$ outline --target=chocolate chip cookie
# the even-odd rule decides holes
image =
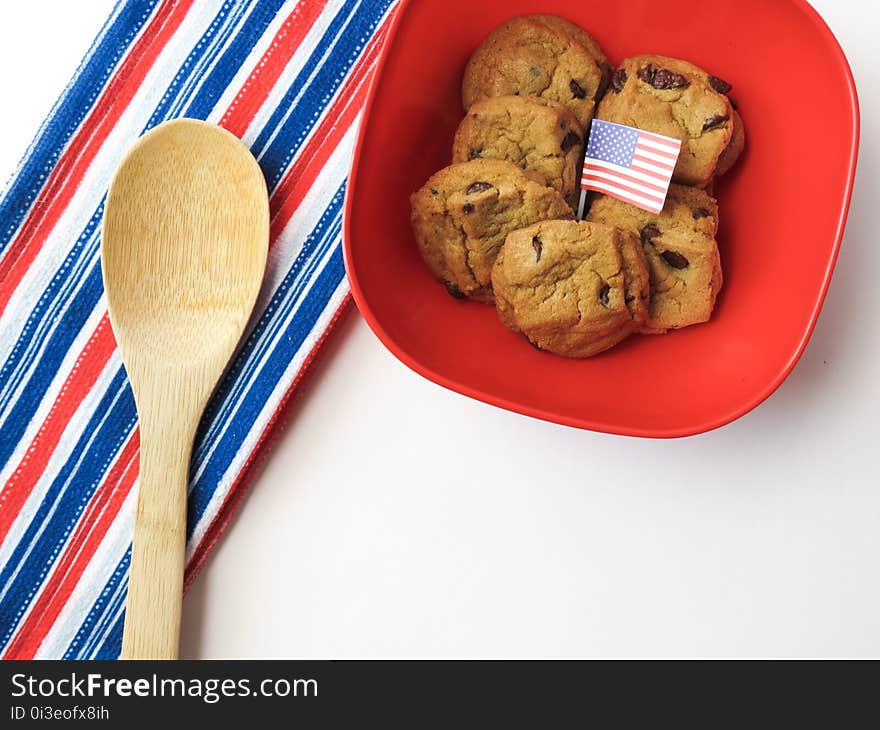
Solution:
[[[411,196],[411,224],[423,259],[436,278],[445,284],[450,294],[458,298],[466,297],[485,302],[492,302],[491,269],[498,251],[510,231],[547,219],[572,218],[573,212],[560,193],[549,186],[534,173],[525,172],[509,161],[494,159],[476,159],[444,168],[431,177],[422,188]]]
[[[481,100],[472,105],[457,130],[453,144],[452,157],[454,163],[480,158],[493,158],[509,160],[521,168],[541,174],[548,184],[561,192],[572,207],[577,204],[579,178],[584,147],[584,131],[570,110],[558,103],[537,97],[500,96]]]
[[[596,102],[603,92],[610,74],[608,61],[596,42],[588,33],[571,22],[557,16],[537,14],[517,17],[496,28],[475,51],[465,70],[462,89],[463,102],[466,109],[476,102],[489,97],[512,95],[543,97],[567,106],[585,130],[592,117]]]
[[[509,233],[491,272],[497,310],[502,322],[513,331],[520,332],[539,349],[574,358],[590,357],[615,345],[635,331],[646,321],[649,286],[647,267],[639,238],[631,232],[592,222],[551,220]]]
[[[596,114],[597,118],[680,139],[683,145],[673,176],[673,181],[705,188],[715,174],[730,168],[742,150],[744,135],[741,118],[737,116],[727,95],[731,88],[730,84],[685,61],[656,55],[642,55],[627,59],[612,74],[608,92],[600,103]],[[739,137],[735,133],[736,123],[739,127]]]
[[[651,294],[648,319],[641,330],[646,333],[660,333],[709,320],[723,280],[719,253],[715,238],[718,226],[718,207],[716,201],[703,190],[672,184],[663,210],[658,216],[607,196],[596,196],[586,219],[622,228],[640,236],[650,272]]]

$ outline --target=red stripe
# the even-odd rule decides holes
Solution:
[[[660,157],[674,165],[678,157],[678,152],[676,151],[672,153],[659,150],[638,144],[635,149],[635,155],[644,155],[647,159],[648,155],[652,155]]]
[[[670,164],[654,160],[638,153],[633,155],[633,163],[639,162],[640,163],[644,163],[658,169],[667,170],[671,173],[674,169],[674,164]],[[652,172],[652,174],[658,174],[647,169],[646,172]]]
[[[369,77],[378,47],[387,30],[387,19],[350,76],[333,105],[276,192],[275,200],[282,202],[273,219],[279,232],[295,209],[307,189],[301,185],[305,176],[313,182],[319,171],[362,107]],[[78,539],[77,546],[84,538],[83,549],[75,548],[73,541],[67,546],[51,579],[40,595],[41,607],[37,619],[27,618],[17,634],[28,639],[16,639],[16,650],[23,655],[33,655],[58,617],[72,590],[119,509],[118,504],[115,509],[106,509],[99,524],[91,524],[85,519],[79,520],[78,527],[86,537]],[[193,559],[193,567],[188,574],[189,581],[227,520],[240,495],[233,500],[231,490]],[[240,93],[233,104],[238,110],[230,109],[224,118],[228,125],[240,125],[235,129],[246,129],[262,102],[243,103],[248,97]],[[100,489],[120,494],[119,505],[124,501],[136,473],[133,467],[125,471],[123,480],[107,476]],[[281,410],[281,405],[270,421],[236,481],[236,488],[242,484],[246,472],[250,473],[263,445]],[[342,306],[308,357],[282,403],[286,402],[309,366],[319,347],[329,333]],[[271,87],[260,83],[251,85],[254,94],[268,96]],[[53,584],[55,574],[61,576],[61,561],[72,567]],[[284,65],[279,54],[273,62],[280,67]],[[316,139],[327,142],[333,140],[332,144],[313,144]],[[295,175],[294,169],[305,173],[302,177]],[[122,488],[113,490],[112,485],[118,482]],[[79,559],[74,560],[73,551],[78,550]]]
[[[655,179],[662,185],[666,185],[671,178],[671,174],[667,174],[665,175],[650,171],[639,166],[637,172]],[[584,163],[591,166],[594,160],[586,159]],[[615,171],[607,170],[609,172],[615,172],[621,169],[627,169],[616,166]],[[600,166],[602,165],[595,165],[595,169],[605,169]],[[609,165],[613,163],[605,163]],[[650,184],[646,182],[645,184]]]
[[[213,520],[208,527],[202,540],[197,546],[186,568],[184,582],[185,588],[189,588],[204,565],[212,550],[261,467],[277,438],[283,431],[283,426],[290,418],[295,405],[304,391],[303,382],[313,375],[322,352],[326,352],[325,341],[338,328],[339,323],[352,301],[352,295],[348,292],[332,317],[327,327],[313,347],[293,381],[282,398],[244,464]]]
[[[588,164],[584,169],[583,173],[582,180],[586,179],[591,173],[600,172],[611,175],[616,179],[620,179],[627,183],[637,183],[656,191],[659,195],[665,195],[667,191],[669,177],[663,179],[663,185],[658,185],[640,180],[640,179],[623,171],[610,171],[604,168],[596,167]]]
[[[389,14],[347,82],[336,101],[312,136],[301,154],[277,188],[274,197],[282,200],[273,218],[271,240],[275,241],[321,169],[300,169],[305,162],[317,159],[322,165],[344,135],[346,126],[338,120],[353,120],[362,107],[374,61],[372,57],[377,54],[396,13],[396,7]],[[302,381],[314,368],[314,363],[324,344],[352,300],[349,293],[340,305],[275,410],[209,526],[187,565],[185,576],[185,586],[189,587],[201,569],[260,467],[295,401],[293,396],[296,391],[302,392]],[[335,139],[329,150],[321,148],[320,143],[327,139],[328,129]],[[348,88],[357,74],[359,87],[350,96]],[[335,115],[334,110],[345,95],[350,98]],[[303,179],[307,174],[310,181],[306,186]],[[368,66],[362,74],[360,66]],[[335,116],[337,122],[329,122]],[[370,57],[368,65],[363,63]]]
[[[43,608],[39,611],[38,618],[32,620],[29,613],[16,635],[23,637],[27,633],[27,640],[15,640],[16,651],[23,655],[35,652],[44,639],[46,634],[54,623],[70,595],[70,590],[66,590],[65,586],[73,586],[81,576],[91,556],[104,537],[118,510],[118,505],[114,511],[105,513],[108,518],[92,524],[85,514],[78,522],[78,530],[82,530],[87,538],[87,545],[89,549],[82,553],[82,559],[74,560],[75,555],[79,549],[73,541],[65,547],[53,576],[41,592],[38,602],[43,601]],[[230,108],[224,116],[226,123],[238,129],[246,129],[256,111],[261,105],[271,89],[262,84],[245,83],[247,90],[243,87]],[[295,49],[291,49],[289,53],[277,54],[271,45],[258,66],[262,66],[268,77],[275,73],[275,80]],[[350,103],[342,104],[342,110],[338,116],[343,120],[353,119],[361,107],[356,107],[352,114],[348,114]],[[361,74],[357,69],[362,65],[363,59],[353,71],[344,88],[350,87],[353,81],[360,83]],[[110,489],[119,480],[109,473],[98,490]],[[60,568],[63,562],[66,566],[69,562],[72,566],[64,575],[63,583],[51,583],[55,575],[62,575]],[[90,363],[94,367],[98,361],[105,362],[114,349],[111,336],[111,345],[105,355]],[[57,439],[51,448],[41,453],[41,461],[45,464],[57,443]],[[251,104],[251,94],[260,100]],[[87,387],[77,401],[81,401],[88,389]],[[132,469],[132,483],[137,472]],[[92,500],[100,501],[97,492]],[[385,26],[380,32],[384,35]],[[274,66],[279,68],[276,74]],[[90,355],[95,358],[95,351]],[[124,500],[124,493],[119,503]],[[334,108],[340,103],[338,99]],[[93,339],[98,335],[97,329]],[[69,421],[70,415],[64,421]],[[93,509],[90,503],[89,510]]]
[[[656,199],[658,204],[662,204],[665,198],[664,194],[658,194],[646,193],[624,183],[618,180],[608,180],[592,176],[585,176],[583,182],[588,188],[590,184],[595,184],[609,186],[619,189],[631,194],[636,195],[644,199]]]
[[[106,365],[115,348],[115,343],[106,313],[78,358],[49,413],[29,447],[21,463],[0,492],[0,543],[4,539],[17,515],[43,473],[68,423]],[[242,118],[247,119],[250,107],[250,93],[243,87],[236,98],[241,103],[232,105],[224,117],[231,125],[240,125]],[[265,61],[264,67],[269,75],[274,73],[274,65],[270,60],[272,50],[271,46],[258,67]],[[283,66],[287,58],[287,53],[274,56],[274,63]],[[263,93],[263,86],[251,84],[250,89],[252,93]],[[307,5],[325,4],[326,0],[319,0],[318,4],[311,0],[304,0]],[[298,5],[291,17],[300,9]],[[148,55],[154,58],[158,54],[152,53]],[[145,51],[140,51],[142,56],[146,56]]]
[[[47,464],[71,418],[99,376],[116,345],[107,315],[105,314],[74,364],[47,416],[43,422],[16,470],[7,481],[0,493],[0,543],[4,539],[26,500],[45,471]]]
[[[37,202],[27,217],[0,265],[0,315],[4,311],[12,294],[42,247],[46,238],[68,205],[77,187],[100,148],[139,88],[144,78],[169,40],[180,25],[194,0],[167,0],[153,18],[107,86],[77,134],[60,157],[41,192]]]
[[[118,457],[114,465],[92,497],[66,547],[39,596],[28,612],[4,654],[3,659],[32,659],[75,587],[132,488],[137,474],[139,440],[136,435],[132,435]]]
[[[274,37],[269,47],[240,90],[219,124],[237,136],[242,137],[259,109],[265,101],[289,61],[326,6],[328,0],[301,0],[285,20]]]
[[[620,186],[610,182],[604,181],[589,181],[584,184],[584,189],[599,192],[617,198],[640,208],[644,208],[647,205],[652,205],[651,211],[659,213],[662,209],[662,201],[653,202],[649,197],[646,203],[646,197],[639,193],[633,193],[623,190],[624,186]]]
[[[386,19],[366,48],[364,54],[352,70],[351,74],[339,92],[337,97],[276,189],[272,198],[273,215],[270,232],[270,242],[275,242],[324,167],[332,152],[336,149],[365,103],[372,71],[390,22]]]
[[[647,139],[660,143],[669,144],[673,144],[680,141],[678,139],[661,135],[643,130],[638,130],[640,131],[640,135]]]

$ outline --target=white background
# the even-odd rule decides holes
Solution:
[[[650,441],[594,434],[531,420],[450,393],[412,373],[385,351],[353,309],[340,326],[289,415],[288,424],[223,539],[185,599],[182,654],[186,657],[789,656],[880,655],[880,480],[878,474],[880,391],[880,241],[876,211],[880,185],[878,6],[858,0],[814,0],[850,58],[861,95],[863,133],[858,176],[848,228],[833,283],[812,341],[795,371],[769,401],[736,423],[709,434],[677,441]],[[112,7],[112,0],[44,1],[0,4],[0,177],[9,176]]]

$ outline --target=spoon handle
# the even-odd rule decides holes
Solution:
[[[122,654],[123,659],[176,659],[178,655],[185,552],[187,482],[194,428],[183,418],[172,413],[166,417],[151,417],[149,412],[140,416],[140,474],[127,602],[123,633]]]

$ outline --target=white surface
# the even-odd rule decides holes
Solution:
[[[880,483],[877,457],[880,341],[876,199],[880,192],[880,96],[880,47],[875,40],[880,8],[855,0],[815,1],[850,58],[862,96],[863,141],[853,207],[837,270],[814,337],[794,373],[765,405],[725,429],[690,439],[662,442],[598,435],[530,420],[452,394],[414,375],[385,351],[354,311],[343,322],[292,410],[286,428],[228,531],[184,601],[184,657],[880,655],[878,556],[880,552]],[[111,0],[43,3],[4,3],[0,9],[0,71],[4,98],[0,175],[9,175],[111,7]]]

